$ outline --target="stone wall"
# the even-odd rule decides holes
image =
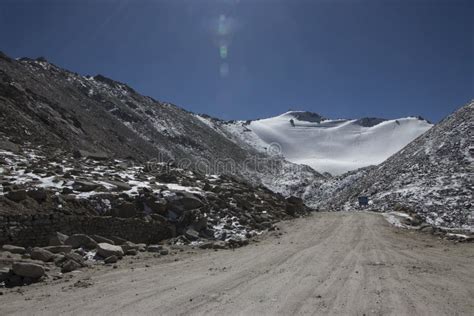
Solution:
[[[38,214],[36,215],[22,215],[6,216],[0,217],[0,245],[5,244],[11,244],[23,246],[44,246],[48,244],[50,238],[55,232],[59,232],[69,235],[77,233],[84,233],[90,235],[96,234],[106,237],[117,236],[136,243],[153,243],[168,238],[173,237],[174,233],[172,227],[157,221],[147,221],[137,218],[121,218],[101,216],[85,216],[54,214]]]

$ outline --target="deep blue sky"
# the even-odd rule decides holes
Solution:
[[[138,0],[122,1],[102,0],[84,1],[62,0],[0,0],[0,49],[12,57],[31,57],[44,56],[53,63],[81,74],[101,74],[126,83],[141,93],[176,104],[194,112],[205,113],[225,119],[245,119],[271,116],[292,109],[310,110],[331,118],[373,116],[392,118],[411,115],[421,115],[436,122],[474,97],[474,1],[467,0],[423,1],[365,1],[231,0],[202,1],[198,0]]]

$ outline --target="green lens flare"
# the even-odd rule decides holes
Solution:
[[[221,58],[224,59],[226,59],[228,55],[228,50],[226,45],[221,45],[219,49],[219,53]]]

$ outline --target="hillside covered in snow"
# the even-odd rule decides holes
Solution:
[[[357,196],[368,196],[370,201],[370,209],[377,211],[391,211],[398,209],[419,216],[423,221],[436,227],[461,228],[474,231],[474,205],[473,201],[474,183],[474,102],[471,102],[449,116],[379,166],[361,169],[319,184],[315,183],[313,187],[308,188],[306,199],[310,204],[333,210],[349,210],[358,209]]]
[[[333,175],[337,175],[371,165],[378,165],[432,127],[430,123],[420,118],[410,117],[393,120],[387,120],[376,118],[367,118],[348,120],[343,119],[335,120],[326,119],[315,113],[299,111],[290,111],[278,116],[254,121],[247,121],[215,122],[236,138],[261,151],[267,151],[269,147],[275,150],[281,150],[281,154],[290,161],[299,164],[306,164],[321,173],[327,172]]]

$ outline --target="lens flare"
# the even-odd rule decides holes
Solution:
[[[223,76],[223,78],[228,76],[229,74],[229,65],[226,63],[222,63],[220,66],[220,74],[222,78]]]
[[[219,49],[219,53],[221,58],[224,59],[226,59],[228,54],[228,49],[226,45],[221,45]]]
[[[218,27],[218,34],[221,35],[225,35],[227,34],[229,30],[229,26],[226,18],[225,15],[220,15]]]

